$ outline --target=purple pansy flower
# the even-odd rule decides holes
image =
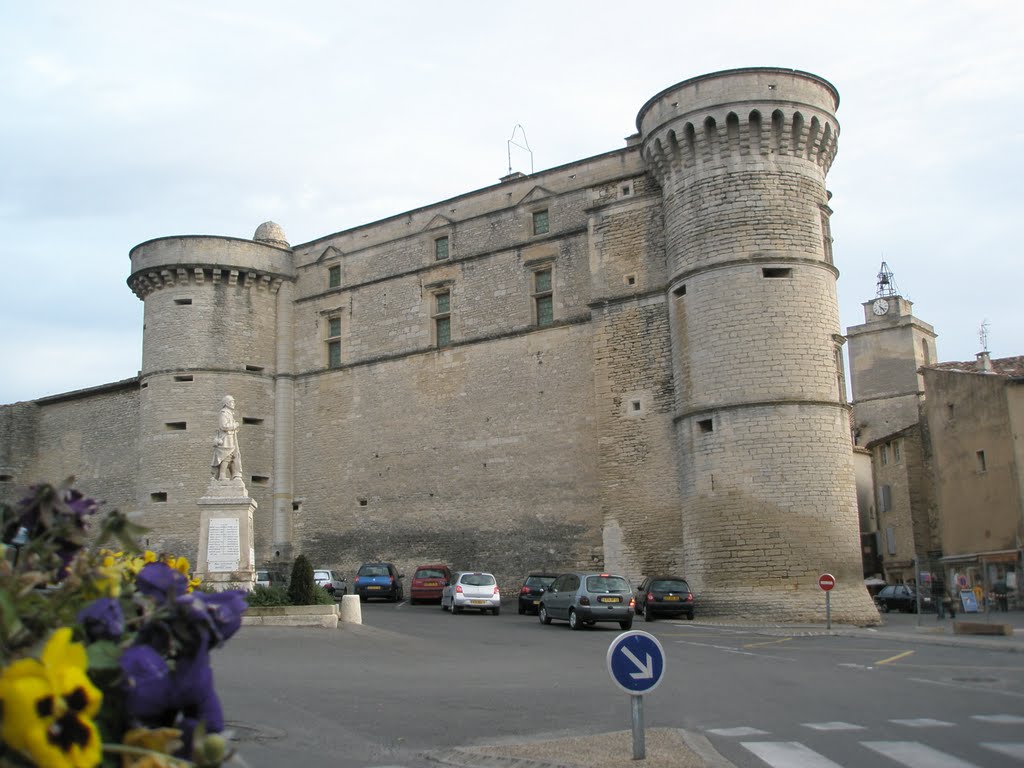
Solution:
[[[120,659],[120,665],[124,675],[125,705],[127,713],[132,717],[154,726],[166,724],[164,720],[169,714],[172,720],[177,709],[173,698],[174,688],[169,669],[165,659],[151,647],[144,645],[136,645],[125,650]]]
[[[242,613],[249,607],[243,590],[227,590],[220,592],[210,593],[192,592],[178,597],[176,603],[193,626],[193,630],[208,639],[210,648],[220,646],[235,633],[241,625]]]
[[[136,576],[136,587],[138,591],[162,604],[186,593],[188,586],[188,580],[185,575],[162,562],[153,562],[145,565]]]
[[[120,604],[115,598],[105,597],[94,601],[80,611],[77,616],[77,621],[82,624],[85,634],[89,641],[106,640],[118,641],[125,631],[125,620]]]

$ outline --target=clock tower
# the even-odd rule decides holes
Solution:
[[[878,276],[876,297],[863,303],[865,323],[847,329],[849,349],[851,386],[857,444],[866,445],[876,438],[894,433],[919,421],[918,406],[924,395],[923,378],[918,372],[919,367],[937,363],[935,342],[936,334],[932,326],[913,316],[912,302],[900,295],[892,273],[883,261]]]

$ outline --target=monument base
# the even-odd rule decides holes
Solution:
[[[195,575],[207,585],[219,591],[230,589],[253,590],[255,583],[255,561],[253,531],[253,516],[258,503],[249,497],[242,479],[228,480],[212,479],[205,494],[198,502],[200,509],[200,537]]]

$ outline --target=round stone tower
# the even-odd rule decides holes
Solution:
[[[258,228],[253,240],[210,236],[165,237],[145,242],[131,250],[132,271],[127,284],[145,304],[140,398],[139,455],[137,495],[140,524],[153,528],[147,546],[189,557],[194,565],[199,535],[199,498],[204,496],[212,475],[213,442],[222,400],[228,394],[235,398],[244,484],[258,504],[254,522],[257,564],[290,559],[290,552],[281,552],[290,539],[292,319],[294,272],[292,252],[280,227],[269,221]]]
[[[829,82],[805,72],[772,68],[728,70],[684,81],[656,95],[640,110],[637,121],[645,161],[662,188],[672,336],[685,572],[709,613],[821,620],[825,601],[816,579],[824,571],[837,577],[831,604],[835,621],[877,621],[878,615],[863,585],[849,419],[843,380],[840,328],[825,176],[836,153],[838,92]]]

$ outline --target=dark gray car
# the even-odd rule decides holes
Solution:
[[[544,624],[550,624],[553,619],[567,620],[572,629],[579,630],[599,622],[617,622],[622,629],[627,630],[632,626],[635,603],[632,588],[626,577],[605,573],[568,573],[558,576],[542,594],[538,608],[539,621]]]

